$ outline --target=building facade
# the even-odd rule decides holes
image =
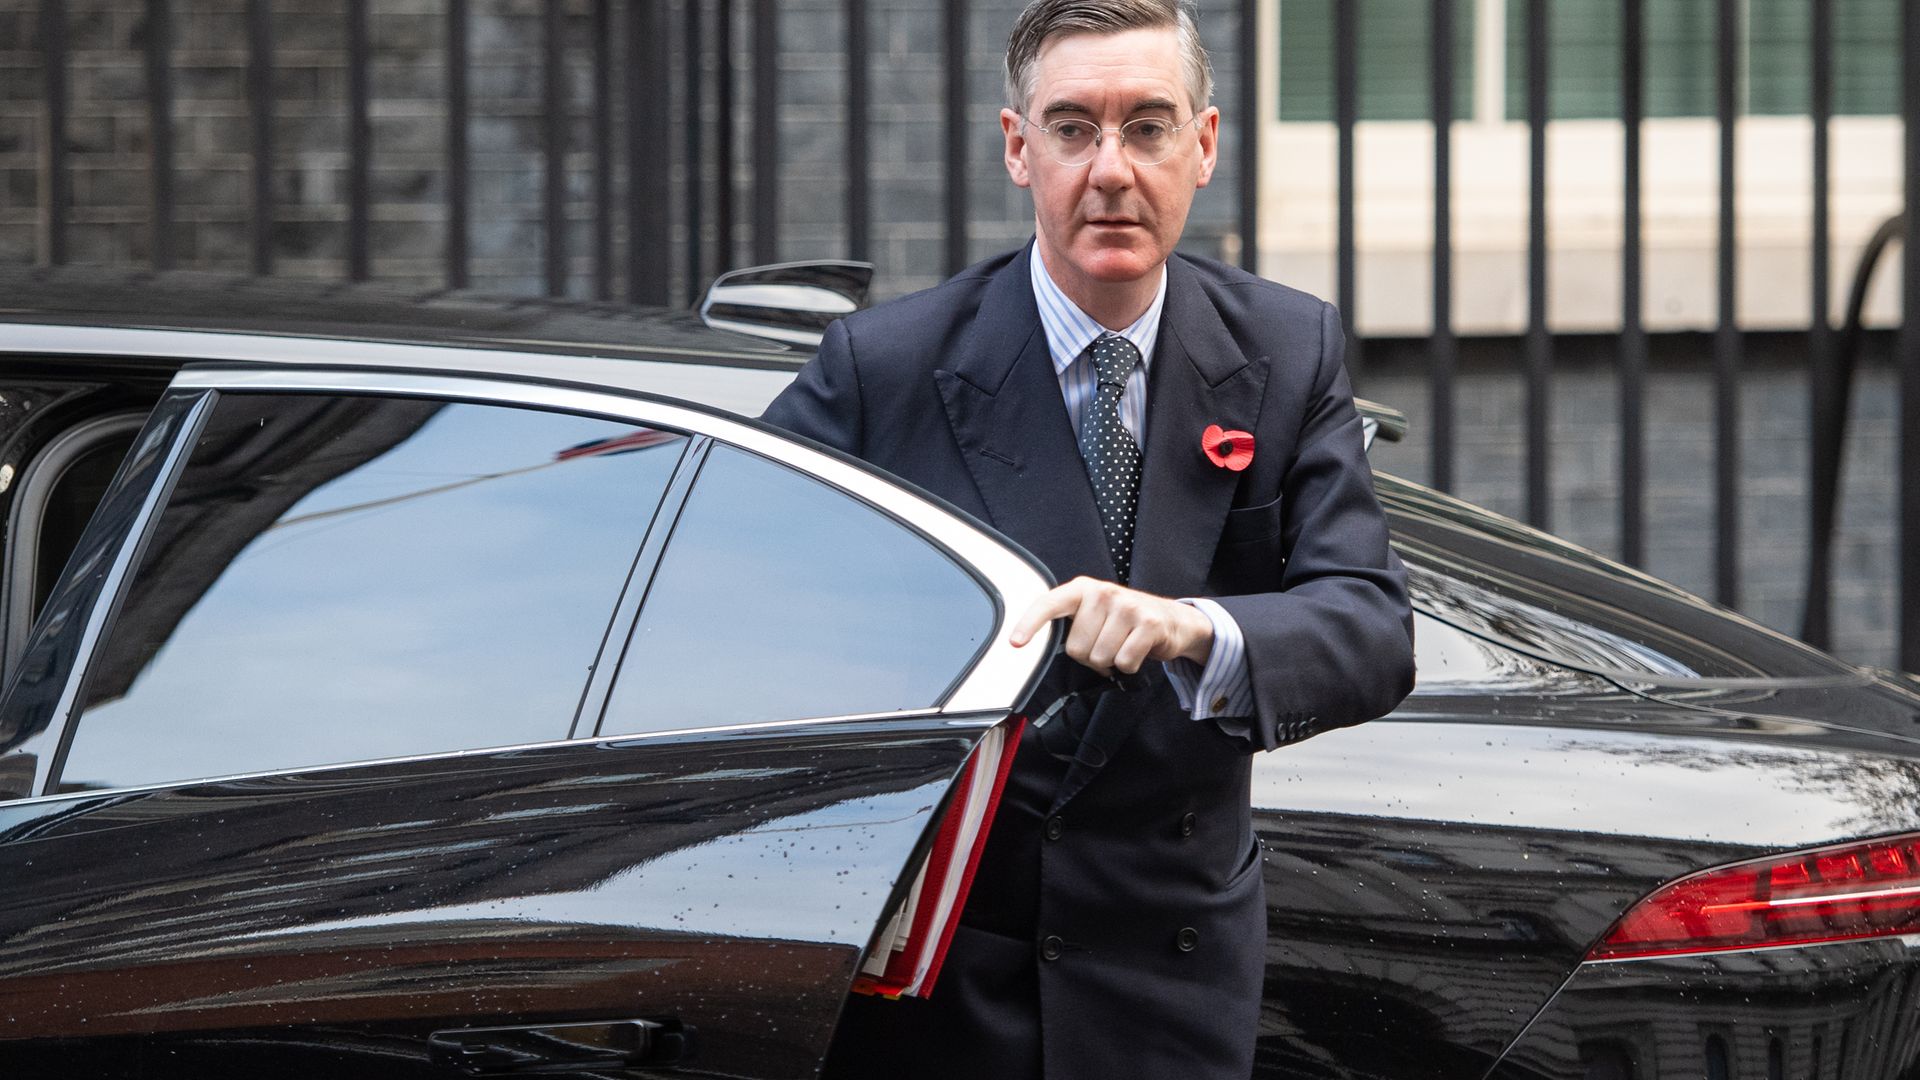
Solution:
[[[691,302],[716,272],[755,261],[862,256],[875,262],[880,297],[932,285],[956,266],[1024,242],[1032,212],[1000,165],[1001,54],[1016,0],[0,0],[0,260],[173,268],[519,293]],[[1223,112],[1222,169],[1197,201],[1186,247],[1341,301],[1365,349],[1359,391],[1410,413],[1413,436],[1376,454],[1381,467],[1541,524],[1703,593],[1717,593],[1714,337],[1719,326],[1718,3],[1635,0],[1541,2],[1546,38],[1544,322],[1552,337],[1550,397],[1535,403],[1529,385],[1528,0],[1208,0],[1197,5]],[[1812,25],[1806,0],[1738,0],[1732,329],[1738,333],[1735,607],[1790,634],[1800,629],[1809,547],[1811,326],[1842,320],[1855,259],[1903,199],[1898,0],[1834,0],[1826,310],[1813,302]],[[1834,548],[1832,647],[1847,659],[1891,666],[1898,655],[1898,375],[1891,362],[1901,280],[1894,265],[1870,289]],[[1640,246],[1646,361],[1641,535],[1629,545],[1622,509],[1625,412],[1619,356],[1625,240],[1621,15],[1643,3]],[[1450,12],[1448,333],[1458,357],[1435,369],[1434,15]],[[1355,38],[1350,292],[1341,288],[1339,32],[1344,8]],[[1547,417],[1545,446],[1528,441],[1528,408]],[[1537,472],[1549,497],[1533,506],[1526,489]]]

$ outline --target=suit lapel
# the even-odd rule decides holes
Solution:
[[[1255,431],[1269,371],[1263,357],[1250,362],[1225,327],[1193,270],[1176,257],[1168,261],[1168,293],[1149,379],[1144,470],[1135,534],[1134,587],[1166,596],[1193,595],[1203,587],[1240,474],[1214,465],[1202,450],[1202,433],[1210,423],[1229,430]]]
[[[1089,480],[1072,433],[1031,286],[1028,259],[1032,257],[1031,244],[1025,254],[1009,263],[988,285],[972,329],[947,368],[933,372],[956,442],[987,508],[992,524],[1038,557],[1062,581],[1081,574],[1111,579],[1113,574]]]
[[[1168,260],[1168,292],[1149,378],[1144,469],[1135,533],[1131,587],[1174,598],[1202,592],[1240,474],[1213,465],[1202,450],[1202,433],[1209,424],[1246,431],[1256,430],[1268,372],[1265,362],[1250,362],[1227,330],[1191,268],[1177,257]],[[1071,766],[1055,796],[1055,812],[1077,794],[1124,743],[1145,712],[1163,713],[1173,707],[1170,687],[1159,684],[1137,693],[1167,698],[1166,707],[1158,710],[1131,695],[1110,694],[1094,711],[1081,745],[1092,748]]]

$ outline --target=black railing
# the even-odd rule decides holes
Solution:
[[[1337,184],[1336,303],[1341,312],[1349,340],[1347,364],[1356,388],[1364,379],[1363,341],[1357,331],[1356,239],[1355,131],[1359,113],[1358,72],[1358,25],[1361,5],[1351,0],[1336,0],[1334,13],[1335,49],[1335,121],[1337,129]],[[1243,107],[1254,108],[1255,102],[1242,102]],[[1445,207],[1436,207],[1436,213],[1444,213]]]
[[[246,10],[248,57],[246,82],[250,113],[249,144],[251,163],[250,266],[255,275],[269,275],[273,268],[273,249],[271,229],[274,213],[271,166],[273,159],[273,35],[267,0],[248,0]],[[458,90],[463,95],[465,89],[462,77]],[[456,6],[464,6],[464,0],[452,0]],[[454,59],[449,55],[450,70]]]
[[[1915,243],[1914,226],[1920,211],[1906,214],[1908,229],[1903,245],[1903,317],[1897,354],[1900,377],[1897,526],[1898,624],[1898,665],[1908,671],[1920,671],[1920,317],[1920,255],[1920,243]],[[1904,204],[1910,208],[1920,208],[1920,0],[1901,0],[1902,114],[1904,118]]]
[[[354,281],[368,280],[371,272],[371,99],[370,74],[371,50],[368,22],[368,0],[347,0],[348,130],[349,158],[347,276]],[[170,182],[170,163],[166,172]],[[149,0],[160,4],[166,0]]]
[[[651,304],[686,303],[721,268],[782,257],[782,200],[816,195],[782,190],[780,6],[768,0],[545,0],[541,18],[540,275],[543,291]],[[1826,645],[1832,622],[1829,573],[1850,373],[1842,371],[1829,319],[1835,25],[1833,0],[1808,0],[1811,152],[1811,315],[1807,337],[1810,438],[1809,561],[1803,634]],[[1731,605],[1741,598],[1740,388],[1747,357],[1735,305],[1740,250],[1735,209],[1744,4],[1715,0],[1713,102],[1718,127],[1717,300],[1712,343],[1714,596]],[[1614,357],[1618,394],[1618,553],[1631,564],[1646,556],[1648,335],[1644,324],[1642,138],[1647,116],[1647,0],[1617,0],[1622,164],[1621,308]],[[1521,13],[1528,157],[1524,352],[1524,517],[1549,526],[1556,339],[1548,325],[1549,0],[1510,0]],[[1433,127],[1432,333],[1426,347],[1431,481],[1443,490],[1457,487],[1459,346],[1452,313],[1455,300],[1453,210],[1455,45],[1473,5],[1465,0],[1429,0],[1430,121]],[[989,43],[968,41],[972,4],[928,1],[943,68],[935,102],[943,176],[926,180],[939,191],[943,266],[953,270],[970,260],[969,152],[978,154],[969,60]],[[1348,364],[1359,386],[1369,377],[1358,325],[1355,138],[1361,115],[1360,48],[1371,12],[1362,0],[1331,0],[1332,106],[1336,161],[1334,293],[1352,341]],[[459,289],[473,281],[471,0],[446,0],[444,25],[444,282]],[[39,260],[63,265],[72,251],[70,16],[65,0],[40,0],[36,39],[43,66]],[[346,170],[342,277],[360,281],[375,275],[370,0],[344,0]],[[276,271],[275,104],[276,27],[268,0],[248,0],[236,41],[245,46],[250,173],[247,265],[259,275]],[[844,253],[868,259],[876,248],[873,142],[875,45],[868,0],[844,0]],[[173,0],[147,0],[142,59],[150,124],[147,259],[158,270],[177,264]],[[1238,36],[1228,113],[1238,171],[1232,199],[1239,262],[1259,268],[1259,121],[1266,94],[1257,60],[1262,8],[1260,0],[1214,0],[1207,15]],[[1908,324],[1899,336],[1898,567],[1898,664],[1920,671],[1920,327]],[[578,159],[588,159],[590,285],[570,280],[569,179]],[[1901,0],[1902,115],[1920,117],[1920,0]],[[586,146],[575,146],[569,26],[583,14],[590,29]],[[1920,247],[1903,245],[1905,311],[1920,310]],[[1910,122],[1905,136],[1906,202],[1920,194],[1920,140]],[[744,122],[746,170],[735,161]],[[741,217],[751,244],[741,251]]]
[[[1838,349],[1830,356],[1826,351],[1825,318],[1819,320],[1820,353],[1809,357],[1813,374],[1811,400],[1811,484],[1809,545],[1801,637],[1808,642],[1824,646],[1831,640],[1832,568],[1833,537],[1837,528],[1843,452],[1855,376],[1863,346],[1863,319],[1868,290],[1888,246],[1905,234],[1907,226],[1904,214],[1885,220],[1868,241],[1856,268],[1850,290]]]
[[[670,113],[668,27],[664,3],[639,1],[629,3],[626,76],[628,197],[627,301],[638,304],[664,305],[670,301],[671,268],[668,258],[672,209],[670,177],[667,162],[652,155],[665,152],[666,138],[651,144],[645,136],[665,132]],[[596,222],[596,229],[612,234],[613,224],[609,206],[606,218]],[[698,202],[699,184],[685,185],[688,203]],[[690,62],[686,67],[689,84],[699,79],[699,64]],[[730,117],[723,138],[732,135]],[[559,0],[546,0],[549,9],[559,5]]]
[[[1435,212],[1433,216],[1432,291],[1433,316],[1429,369],[1432,412],[1437,421],[1432,425],[1431,476],[1433,483],[1445,491],[1454,488],[1454,389],[1458,358],[1452,320],[1452,288],[1451,192],[1453,108],[1454,0],[1431,0],[1430,87],[1434,141],[1433,163]]]
[[[1527,260],[1528,304],[1526,331],[1526,491],[1525,512],[1529,521],[1543,529],[1550,527],[1550,440],[1547,407],[1552,395],[1553,345],[1547,321],[1547,143],[1549,60],[1546,0],[1526,0],[1525,33],[1529,175]]]
[[[1623,560],[1634,565],[1644,564],[1646,545],[1645,389],[1648,349],[1643,319],[1641,139],[1644,116],[1644,77],[1645,61],[1644,0],[1621,0],[1622,26],[1620,99],[1623,135],[1622,305],[1618,355],[1620,447],[1619,542]],[[1545,411],[1550,405],[1542,400],[1530,406]]]
[[[470,115],[469,80],[469,0],[448,0],[445,53],[446,89],[446,131],[445,194],[447,225],[445,245],[446,279],[450,288],[466,288],[469,282],[470,187],[468,181],[468,126]],[[269,212],[256,212],[256,223],[272,221]],[[257,8],[264,8],[267,0],[252,0]],[[600,73],[596,72],[596,85],[600,82]]]
[[[67,223],[71,213],[72,176],[68,163],[68,19],[65,0],[42,0],[38,30],[42,55],[44,136],[40,141],[41,172],[40,233],[43,238],[43,261],[56,266],[68,262]]]
[[[1834,367],[1828,303],[1831,292],[1830,249],[1830,129],[1833,107],[1832,0],[1814,0],[1810,10],[1811,71],[1809,109],[1812,131],[1812,200],[1809,333],[1808,338],[1809,406],[1811,443],[1807,579],[1802,616],[1802,636],[1810,643],[1824,647],[1831,645],[1831,596],[1832,544],[1839,493],[1840,466],[1852,369],[1849,365],[1844,381]],[[1873,264],[1872,258],[1864,260],[1855,281],[1861,307],[1864,303],[1865,279]]]

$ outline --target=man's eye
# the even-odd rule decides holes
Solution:
[[[1143,140],[1158,140],[1166,138],[1170,133],[1171,127],[1166,121],[1157,120],[1150,120],[1138,121],[1129,126],[1128,134],[1132,137]]]
[[[1091,139],[1093,134],[1093,125],[1077,121],[1061,121],[1052,126],[1056,137],[1064,141],[1078,142]]]

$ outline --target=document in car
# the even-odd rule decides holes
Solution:
[[[987,731],[963,768],[928,854],[903,902],[879,934],[853,985],[853,992],[890,997],[929,997],[969,888],[1025,722],[1017,716]]]

